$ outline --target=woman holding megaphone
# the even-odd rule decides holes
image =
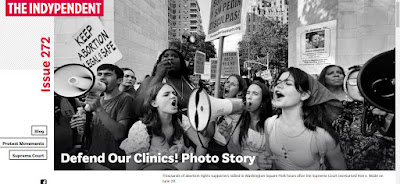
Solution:
[[[345,111],[331,124],[339,135],[341,148],[342,148],[347,167],[352,170],[395,170],[395,144],[394,137],[390,137],[385,135],[391,124],[394,114],[388,114],[385,112],[373,107],[365,106],[364,98],[360,92],[357,81],[361,66],[350,67],[344,81],[344,89],[350,98],[351,100],[344,103]],[[377,115],[380,115],[385,118],[378,122],[372,122],[378,120]],[[362,116],[364,112],[369,112],[367,116]]]
[[[221,124],[219,131],[225,138],[227,142],[230,138],[230,133],[233,128],[232,140],[229,141],[228,148],[229,152],[236,155],[248,156],[252,156],[254,157],[264,152],[266,148],[265,139],[266,141],[264,130],[264,123],[267,118],[272,116],[272,111],[271,98],[270,93],[268,88],[265,84],[258,82],[253,82],[247,90],[245,97],[245,111],[241,115],[237,126],[233,127],[233,125],[225,122]],[[244,162],[240,164],[243,166],[243,169],[256,170],[260,169],[256,163]]]

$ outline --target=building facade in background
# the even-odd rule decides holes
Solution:
[[[336,47],[330,49],[336,49],[335,60],[335,64],[341,66],[346,69],[354,65],[359,65],[363,64],[376,55],[385,51],[391,50],[395,47],[396,33],[395,24],[396,20],[395,1],[382,0],[366,1],[321,0],[319,1],[297,0],[291,0],[289,10],[289,41],[288,45],[289,49],[288,66],[298,67],[297,54],[300,48],[296,47],[299,40],[297,29],[304,26],[319,24],[335,20],[337,21],[337,32],[336,39],[330,41],[336,43]]]
[[[136,0],[132,1],[116,0],[108,0],[104,2],[104,16],[99,18],[106,30],[115,41],[115,43],[122,54],[122,59],[115,63],[118,67],[127,67],[133,69],[136,75],[138,81],[142,81],[146,74],[150,74],[156,61],[158,56],[164,49],[168,48],[168,0]],[[73,39],[72,37],[85,23],[87,18],[83,17],[55,17],[55,66],[58,67],[70,63],[78,63],[79,59],[77,55],[71,54],[72,52],[68,42]]]
[[[284,24],[289,22],[288,21],[288,17],[289,11],[288,1],[286,0],[256,0],[249,8],[246,19],[246,31],[244,35],[244,39],[245,39],[254,34],[258,30],[260,23],[260,18],[262,17],[266,17],[272,20],[278,21]]]
[[[200,8],[197,0],[168,0],[168,40],[181,39],[181,35],[186,35],[194,33],[200,34],[204,34],[200,12]]]

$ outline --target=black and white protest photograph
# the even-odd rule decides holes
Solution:
[[[328,170],[317,174],[351,178],[351,173],[329,171],[334,170],[376,171],[380,170],[395,171],[395,91],[396,1],[380,0],[165,0],[105,0],[104,5],[104,16],[58,16],[54,18],[54,124],[54,170],[158,170],[198,170],[211,171],[230,170],[251,171],[279,176],[275,170],[304,171]]]

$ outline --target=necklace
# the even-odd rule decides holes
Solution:
[[[286,160],[288,157],[288,153],[292,151],[295,151],[293,150],[288,148],[288,146],[285,146],[285,142],[289,142],[289,138],[295,138],[300,136],[306,131],[306,127],[304,127],[304,131],[303,129],[299,134],[293,136],[291,135],[287,135],[281,128],[279,124],[278,123],[279,132],[281,132],[285,137],[285,141],[283,140],[281,140],[281,146],[282,144],[281,150],[283,151],[284,157]],[[277,140],[279,140],[278,138]],[[276,134],[275,135],[276,137]]]

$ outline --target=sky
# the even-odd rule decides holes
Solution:
[[[209,18],[211,6],[211,1],[213,0],[198,0],[198,3],[200,7],[200,12],[202,20],[203,28],[206,34],[207,34],[208,30]],[[240,33],[236,34],[230,35],[224,38],[224,44],[223,48],[224,52],[230,51],[234,51],[238,50],[238,42],[241,41],[242,37],[242,33]],[[257,0],[242,0],[243,3],[242,8],[242,19],[241,21],[244,26],[245,23],[246,13],[250,4],[256,1]],[[218,54],[218,52],[219,38],[213,41]]]

